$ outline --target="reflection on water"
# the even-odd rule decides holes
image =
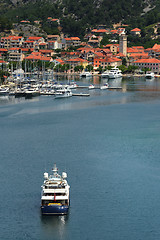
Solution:
[[[109,80],[109,86],[114,88],[118,88],[122,87],[121,83],[122,85],[122,78],[115,78],[117,79]]]
[[[65,239],[67,235],[67,227],[66,227],[68,219],[69,219],[69,215],[59,216],[42,216],[41,214],[42,235],[50,237],[50,236],[54,236],[54,239]]]
[[[114,79],[101,78],[100,76],[93,76],[90,78],[81,78],[78,76],[65,75],[67,76],[55,76],[55,80],[58,80],[59,82],[66,83],[73,81],[77,82],[78,86],[85,86],[85,88],[79,88],[75,90],[71,90],[74,92],[83,93],[89,93],[91,97],[85,98],[87,97],[73,97],[69,99],[59,99],[56,101],[53,96],[43,96],[35,97],[31,99],[20,98],[16,98],[13,96],[8,96],[0,97],[0,104],[1,106],[9,104],[16,104],[25,102],[29,101],[36,102],[33,106],[32,110],[27,108],[27,104],[24,109],[19,109],[19,111],[12,113],[13,115],[22,114],[32,114],[42,112],[48,112],[66,110],[87,108],[92,106],[118,104],[123,104],[128,102],[152,100],[160,99],[160,78],[155,78],[150,80],[146,80],[145,77],[126,77]],[[107,82],[109,83],[109,87],[114,89],[107,90],[109,89],[104,90],[96,89],[89,90],[87,86],[88,86],[92,83],[98,87]],[[44,108],[42,105],[39,109],[38,105],[40,100],[44,103]],[[53,104],[49,106],[45,104],[48,100],[53,102]],[[3,107],[0,111],[2,112],[9,111]]]

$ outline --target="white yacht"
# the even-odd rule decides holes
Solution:
[[[0,87],[0,96],[4,96],[9,95],[9,88],[7,87]]]
[[[25,98],[31,98],[37,96],[41,95],[40,94],[40,93],[39,89],[34,88],[30,88],[26,90],[25,93]]]
[[[85,71],[81,73],[80,76],[81,77],[92,77],[92,74],[89,72]]]
[[[95,86],[92,84],[91,83],[88,87],[89,90],[95,89]]]
[[[145,76],[147,80],[148,79],[153,79],[155,77],[154,72],[148,71],[147,71]]]
[[[103,90],[108,89],[109,88],[109,84],[107,83],[103,84],[105,85],[100,86],[100,89]]]
[[[69,191],[70,187],[66,179],[67,177],[67,173],[63,172],[62,171],[62,175],[60,175],[58,174],[58,170],[56,166],[56,164],[54,164],[54,168],[53,169],[52,168],[53,174],[49,176],[45,171],[44,176],[44,182],[42,186],[41,199],[41,211],[43,215],[63,215],[68,213],[69,207]]]
[[[67,85],[69,89],[76,89],[77,87],[77,83],[76,82],[72,82]]]
[[[55,92],[55,96],[56,100],[58,98],[64,98],[71,97],[72,96],[72,92],[67,86],[66,88],[64,87],[60,89],[57,89]]]
[[[109,71],[108,77],[109,79],[113,79],[117,78],[122,77],[122,73],[121,70],[120,70],[116,67],[115,67]]]
[[[104,71],[101,75],[102,78],[108,78],[109,76],[109,70],[105,70],[107,71]]]

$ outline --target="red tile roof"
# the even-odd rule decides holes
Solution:
[[[17,51],[21,48],[10,48],[7,50],[12,51],[17,50]]]
[[[74,40],[80,40],[80,38],[78,37],[72,37],[69,39]]]
[[[155,58],[152,58],[148,59],[140,59],[134,62],[137,63],[159,63],[160,65],[160,60],[159,60]]]
[[[30,60],[37,60],[46,61],[50,61],[53,59],[50,57],[45,57],[41,55],[31,54],[29,56],[25,57],[25,59]]]
[[[122,60],[116,57],[110,57],[112,58],[107,58],[107,62],[120,62]]]
[[[152,47],[153,50],[160,49],[160,45],[156,44]]]
[[[51,19],[51,21],[58,21],[58,19]]]
[[[75,59],[70,59],[66,61],[68,62],[88,62],[88,61],[81,58],[73,58]]]
[[[52,50],[44,49],[40,49],[39,52],[42,53],[52,53],[54,51]]]
[[[114,34],[118,33],[118,30],[112,30],[110,31],[113,35]]]
[[[30,51],[28,50],[33,51],[33,48],[19,48],[23,51],[21,52],[27,52]]]
[[[57,61],[62,64],[64,64],[64,61],[61,59],[55,59],[55,61]]]
[[[4,48],[0,48],[0,52],[7,52],[8,50]]]
[[[140,32],[142,30],[138,28],[135,28],[130,31],[132,32]]]
[[[32,40],[37,41],[35,40],[39,40],[43,37],[39,37],[31,36],[27,38],[29,39],[27,40]]]
[[[149,58],[148,53],[131,53],[129,57],[136,59],[140,59],[141,57],[141,59],[144,58],[142,59],[146,58],[144,59]]]
[[[8,63],[6,61],[2,60],[0,60],[0,63]]]

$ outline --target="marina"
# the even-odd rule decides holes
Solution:
[[[90,90],[86,88],[82,89],[73,89],[72,93],[89,93],[90,97],[71,97],[63,99],[55,100],[53,95],[49,96],[41,95],[32,98],[18,97],[10,95],[0,97],[1,165],[0,169],[1,183],[0,187],[1,195],[0,202],[2,206],[1,211],[1,225],[0,238],[7,240],[28,239],[41,240],[69,240],[73,239],[78,240],[85,239],[92,240],[107,239],[111,240],[138,239],[153,240],[158,239],[160,234],[159,223],[160,219],[159,212],[160,204],[158,200],[160,196],[159,187],[159,172],[160,164],[159,160],[160,118],[159,106],[160,102],[160,79],[147,80],[143,77],[108,80],[109,88],[115,87],[114,91],[96,89]],[[43,181],[49,179],[50,175],[45,174],[43,179],[43,173],[49,173],[53,167],[55,162],[58,169],[58,175],[62,176],[62,170],[67,174],[67,181],[70,187],[69,192],[69,210],[67,214],[62,215],[48,216],[42,213],[41,207],[44,194],[50,194],[48,201],[52,201],[50,206],[54,208],[58,199],[59,188],[45,188],[49,193],[41,191],[41,186],[45,186]],[[55,80],[63,85],[73,80],[77,85],[88,86],[92,84],[96,86],[102,85],[107,82],[98,78],[88,79],[73,78],[69,79],[63,77]]]

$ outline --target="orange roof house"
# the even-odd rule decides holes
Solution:
[[[145,53],[144,48],[143,46],[135,46],[131,47],[128,47],[127,50],[127,55],[129,58],[130,54],[134,53],[138,53],[141,54],[139,53],[144,54]]]
[[[8,50],[4,48],[0,48],[0,53],[4,53],[9,51]]]
[[[71,67],[79,66],[77,65],[81,65],[85,68],[88,64],[88,61],[84,59],[80,58],[71,58],[73,59],[66,60],[66,63],[70,64],[71,65],[73,66]]]
[[[152,50],[159,50],[160,48],[160,44],[155,44],[152,48]]]
[[[134,35],[140,35],[141,33],[141,29],[137,28],[135,28],[131,30],[131,33]]]
[[[108,57],[104,59],[94,58],[94,68],[95,70],[101,66],[104,70],[107,66],[114,66],[112,67],[116,66],[120,66],[122,64],[122,60],[116,57]]]
[[[25,57],[26,60],[30,60],[34,61],[36,60],[39,61],[37,60],[43,61],[52,62],[53,61],[52,57],[48,57],[44,56],[39,52],[32,52],[29,56]]]
[[[72,46],[78,46],[82,43],[81,42],[79,37],[71,37],[67,38],[63,38],[62,40],[62,44],[63,44],[65,49],[66,49]]]
[[[45,56],[50,57],[54,55],[54,51],[53,50],[45,49],[40,49],[39,52]]]
[[[62,66],[64,63],[65,62],[61,59],[55,59],[52,61],[56,64],[55,65],[61,64]]]
[[[159,44],[155,44],[148,52],[150,56],[157,58],[160,58],[160,45]]]
[[[134,62],[133,65],[137,66],[141,69],[146,68],[148,68],[155,73],[158,74],[160,73],[160,60],[159,60],[155,58],[152,58],[148,59],[140,59]]]
[[[44,42],[44,38],[43,37],[29,36],[28,39],[29,41],[33,41]]]
[[[117,54],[116,53],[118,52],[119,44],[108,44],[105,46],[104,47],[110,50],[110,52]]]

